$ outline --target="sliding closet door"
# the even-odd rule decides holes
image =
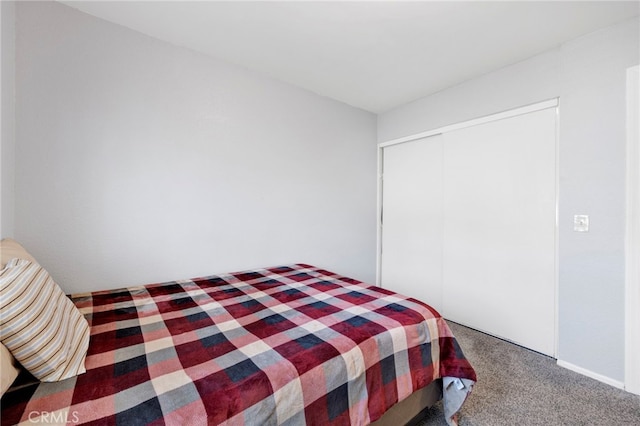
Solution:
[[[449,319],[515,342],[544,354],[555,355],[555,275],[556,109],[552,108],[450,132],[444,135],[444,177],[443,314]]]
[[[383,149],[382,211],[381,260],[380,283],[382,287],[425,301],[437,310],[441,309],[442,291],[442,232],[443,228],[442,207],[442,136],[438,135],[413,141],[390,146]]]

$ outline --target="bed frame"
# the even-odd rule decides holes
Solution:
[[[427,410],[438,402],[442,397],[442,385],[441,380],[436,380],[426,387],[415,392],[406,399],[390,408],[380,419],[372,423],[371,426],[384,426],[415,425],[424,418]]]

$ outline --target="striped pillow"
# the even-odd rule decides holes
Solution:
[[[49,382],[58,381],[86,372],[84,364],[89,341],[89,327],[87,321],[45,270],[37,263],[22,259],[12,259],[0,273],[0,340],[21,364],[38,379]]]

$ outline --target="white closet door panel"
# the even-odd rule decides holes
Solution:
[[[422,300],[437,310],[441,309],[442,291],[442,148],[442,135],[430,137],[387,147],[383,150],[384,169],[383,174],[382,206],[383,210],[381,267],[380,282],[382,287]]]
[[[510,340],[545,354],[555,355],[555,165],[556,117],[555,108],[540,111],[451,132],[444,135],[444,181],[443,314],[450,319]]]

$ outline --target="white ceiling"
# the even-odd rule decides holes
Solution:
[[[207,54],[375,113],[381,112],[551,49],[571,39],[609,25],[638,15],[640,2],[636,1],[560,1],[538,2],[512,1],[490,2],[433,1],[413,2],[385,1],[327,2],[287,1],[62,1],[67,5],[157,38]]]

